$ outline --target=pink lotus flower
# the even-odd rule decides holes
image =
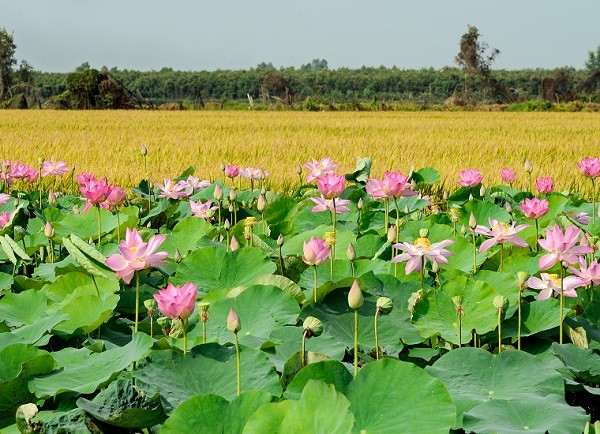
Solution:
[[[238,176],[240,172],[240,167],[236,165],[226,165],[225,168],[224,172],[226,176],[232,179]]]
[[[550,298],[552,295],[559,296],[561,292],[561,278],[556,274],[540,273],[541,279],[533,276],[528,279],[527,282],[528,287],[539,290],[538,300],[544,300]],[[583,282],[580,278],[573,276],[569,276],[563,279],[563,295],[566,297],[578,297],[575,288],[583,286]]]
[[[515,222],[513,222],[511,227],[504,223],[491,218],[489,220],[490,228],[479,225],[476,227],[475,232],[482,235],[492,237],[481,244],[479,251],[483,252],[495,245],[499,243],[509,243],[516,246],[522,247],[526,247],[529,245],[519,236],[515,234],[530,226],[527,224],[515,226]]]
[[[4,228],[10,221],[11,217],[12,214],[7,212],[1,212],[0,215],[0,227]]]
[[[580,255],[586,254],[592,252],[591,247],[581,245],[575,246],[582,230],[571,225],[565,230],[564,235],[557,223],[553,228],[548,229],[546,235],[546,239],[541,239],[538,241],[541,247],[549,253],[541,257],[539,261],[539,265],[540,269],[545,270],[551,268],[557,261],[563,261],[569,264],[573,264],[577,262]]]
[[[186,190],[188,186],[185,181],[179,181],[176,183],[169,179],[165,178],[164,180],[164,184],[157,183],[156,186],[161,192],[158,197],[161,198],[166,198],[178,200],[189,196],[188,192]]]
[[[550,193],[554,190],[553,181],[551,177],[544,177],[536,180],[536,189],[537,189],[539,193],[545,194]]]
[[[79,189],[84,196],[90,204],[97,205],[106,200],[111,191],[111,187],[107,184],[107,180],[103,177],[98,181],[94,179],[88,179],[86,183]]]
[[[569,268],[570,271],[582,280],[583,286],[587,286],[593,283],[599,286],[600,282],[600,265],[595,258],[592,262],[587,266],[585,258],[580,256],[578,261],[579,263],[579,270],[571,266]]]
[[[521,210],[527,218],[533,219],[537,219],[547,214],[549,208],[549,204],[547,199],[542,199],[534,198],[532,199],[526,198],[520,206]]]
[[[329,210],[332,213],[334,213],[334,199],[326,199],[322,197],[320,198],[310,198],[316,205],[310,210],[313,212],[321,212]],[[343,212],[348,212],[350,211],[347,205],[352,201],[337,198],[335,201],[335,213],[339,214]]]
[[[116,207],[121,205],[124,201],[126,197],[126,193],[123,189],[118,186],[112,186],[110,192],[105,201],[101,202],[100,206],[106,209],[111,211],[115,209]]]
[[[311,160],[313,161],[304,163],[304,165],[310,172],[306,178],[306,182],[308,183],[320,177],[325,174],[332,173],[340,167],[333,160],[327,157],[323,157],[320,161],[313,159]]]
[[[219,208],[216,206],[212,206],[213,202],[209,200],[204,203],[200,201],[195,202],[191,200],[189,202],[191,210],[193,215],[197,217],[203,218],[208,221],[212,220],[214,217],[214,212]]]
[[[323,175],[317,179],[317,186],[320,192],[326,199],[330,199],[338,197],[343,191],[345,187],[346,181],[344,175],[337,175],[333,173],[328,173]]]
[[[589,157],[585,157],[581,162],[577,163],[577,165],[582,174],[593,179],[600,176],[600,160],[596,157],[593,158]]]
[[[0,206],[5,205],[12,197],[11,195],[4,193],[0,193]]]
[[[269,175],[269,172],[265,170],[256,168],[248,167],[239,171],[239,175],[245,178],[253,180],[262,180],[266,179]]]
[[[582,212],[568,211],[567,216],[574,220],[576,222],[582,225],[586,225],[589,224],[592,219],[586,212]]]
[[[369,194],[375,198],[387,198],[389,199],[398,198],[402,196],[412,196],[418,194],[409,188],[410,184],[407,183],[409,177],[404,175],[399,171],[392,172],[390,171],[386,171],[383,180],[375,179],[369,179],[365,188],[368,194]]]
[[[62,176],[69,171],[69,169],[64,161],[55,162],[54,157],[53,157],[48,161],[44,161],[41,173],[43,178],[44,177],[53,175],[58,176]]]
[[[452,254],[452,253],[444,248],[450,245],[454,245],[454,241],[450,240],[444,240],[440,242],[432,244],[428,238],[422,237],[416,239],[412,245],[406,242],[398,243],[393,245],[394,248],[402,250],[405,252],[394,257],[391,261],[393,263],[407,261],[405,272],[408,276],[413,270],[422,271],[422,257],[426,260],[435,261],[438,263],[446,264],[449,262],[446,258]]]
[[[148,268],[161,266],[166,264],[165,260],[168,256],[168,252],[155,252],[166,238],[166,235],[158,235],[152,236],[148,242],[144,242],[137,230],[127,228],[125,240],[122,240],[118,247],[120,254],[113,254],[107,259],[106,264],[115,272],[117,277],[122,279],[129,285],[135,272]]]
[[[171,319],[179,317],[181,319],[186,319],[190,316],[194,309],[197,296],[197,286],[190,282],[189,282],[179,287],[169,284],[163,289],[153,296],[157,303],[159,308],[163,315]]]
[[[316,266],[320,265],[326,261],[330,257],[331,250],[326,244],[326,240],[317,238],[318,237],[312,237],[309,241],[303,243],[303,254],[302,258],[304,262],[310,266]]]
[[[506,167],[502,169],[501,174],[501,175],[503,182],[511,184],[516,178],[516,174],[514,171],[507,167]]]
[[[211,185],[211,182],[207,180],[201,180],[197,177],[190,175],[185,182],[186,182],[186,192],[190,197],[195,191],[200,191]]]
[[[82,186],[88,183],[93,180],[95,181],[96,179],[94,175],[90,173],[84,172],[83,172],[76,175],[76,179],[78,183],[81,187]]]
[[[27,174],[22,178],[28,182],[32,182],[38,179],[39,171],[34,168],[30,166],[27,166]]]
[[[35,180],[37,177],[38,171],[35,169],[27,165],[17,161],[16,161],[12,163],[11,162],[8,173],[8,176],[14,179],[27,179],[31,177],[31,171],[35,172]]]
[[[466,187],[473,187],[477,185],[482,182],[483,177],[479,171],[471,168],[467,168],[469,169],[464,170],[459,173],[459,185]]]

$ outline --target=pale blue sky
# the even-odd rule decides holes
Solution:
[[[299,1],[265,0],[100,0],[0,0],[0,25],[13,33],[17,47],[17,59],[27,59],[36,69],[47,71],[71,71],[85,60],[98,69],[102,66],[142,70],[160,69],[165,66],[180,70],[245,69],[270,61],[276,66],[299,66],[316,58],[326,58],[330,67],[395,66],[404,69],[453,65],[460,38],[470,24],[477,26],[485,42],[502,51],[494,67],[509,69],[570,66],[582,68],[588,53],[600,44],[600,0],[594,0],[364,0],[303,0]]]

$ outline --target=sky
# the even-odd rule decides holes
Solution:
[[[49,72],[68,72],[87,60],[94,69],[103,67],[147,71],[168,67],[178,70],[248,69],[262,62],[271,62],[275,67],[300,66],[314,59],[326,59],[330,68],[373,66],[397,67],[402,69],[437,68],[454,65],[461,35],[472,25],[478,27],[482,41],[501,52],[493,67],[497,69],[547,68],[570,66],[582,69],[589,53],[600,44],[600,0],[341,0],[115,0],[0,0],[0,26],[13,33],[18,61],[25,59],[37,70]]]

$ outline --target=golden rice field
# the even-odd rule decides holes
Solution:
[[[455,189],[458,171],[468,167],[479,169],[484,175],[484,185],[499,182],[501,169],[507,165],[518,172],[517,182],[526,185],[523,164],[527,157],[534,165],[533,177],[552,176],[559,189],[587,187],[575,164],[584,156],[600,156],[600,113],[404,112],[335,112],[331,113],[210,111],[186,112],[140,111],[4,111],[0,112],[0,150],[2,158],[36,164],[39,157],[63,159],[80,170],[108,176],[109,182],[133,185],[145,176],[140,148],[143,143],[148,147],[148,170],[153,181],[161,181],[163,177],[174,177],[191,165],[196,166],[196,176],[212,179],[221,176],[221,162],[268,169],[274,189],[297,183],[296,167],[311,158],[332,157],[347,171],[353,170],[356,156],[370,156],[373,160],[373,176],[379,176],[387,169],[400,170],[406,173],[413,167],[433,166],[442,174],[446,189]]]

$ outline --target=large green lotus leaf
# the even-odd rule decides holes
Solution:
[[[149,396],[140,391],[133,383],[131,378],[121,378],[112,382],[92,400],[81,398],[77,399],[77,406],[90,414],[95,418],[110,425],[126,428],[147,428],[161,423],[166,419],[159,395]]]
[[[468,229],[469,225],[470,214],[473,213],[476,219],[478,225],[489,227],[489,222],[490,218],[503,222],[509,222],[511,218],[510,214],[502,207],[494,203],[486,201],[475,200],[466,202],[456,227],[460,227],[464,224]]]
[[[243,430],[244,434],[284,433],[327,434],[335,433],[337,434],[350,433],[354,422],[354,417],[348,409],[350,403],[343,394],[337,392],[333,386],[316,380],[309,380],[305,387],[299,400],[284,401],[276,404],[265,404],[261,407],[251,416]]]
[[[565,344],[561,345],[553,342],[551,350],[564,364],[567,368],[579,382],[586,383],[596,384],[600,383],[600,356],[594,350],[579,348],[572,344]]]
[[[88,240],[90,238],[97,239],[98,235],[98,213],[97,209],[90,209],[89,211],[81,214],[68,214],[54,225],[55,233],[56,238],[61,239],[73,234],[84,240]],[[107,234],[117,228],[117,216],[106,210],[100,207],[101,223],[101,234]],[[122,229],[131,222],[126,221],[129,216],[125,214],[121,214],[121,225]]]
[[[285,364],[293,355],[300,351],[303,331],[301,327],[286,326],[281,328],[275,329],[270,335],[269,340],[275,344],[271,349],[264,349],[267,353],[271,362],[274,364],[278,372],[282,372]],[[345,355],[346,345],[345,345],[325,331],[319,336],[306,339],[305,346],[306,351],[323,354],[328,356],[334,360],[342,360]]]
[[[563,434],[582,433],[590,418],[581,407],[574,407],[566,404],[562,398],[556,395],[541,397],[534,394],[530,396],[524,395],[516,399],[491,399],[481,404],[464,414],[464,427],[467,432],[474,432],[483,434],[490,433],[516,434],[529,433],[544,434],[548,432],[554,434]]]
[[[6,273],[0,272],[0,294],[10,290],[11,289],[14,282],[14,279],[12,275]]]
[[[160,251],[164,251],[168,252],[170,257],[174,256],[177,249],[180,253],[184,258],[188,253],[196,248],[199,240],[205,236],[211,237],[216,230],[212,225],[201,218],[190,216],[179,221],[160,247]]]
[[[224,297],[233,288],[252,285],[258,277],[275,273],[277,267],[262,250],[255,248],[242,248],[232,252],[227,252],[222,249],[214,247],[205,247],[192,252],[178,265],[176,273],[172,280],[173,284],[179,285],[190,281],[199,287],[199,291],[206,293],[212,292],[206,300],[211,302]]]
[[[539,265],[539,259],[541,255],[532,256],[529,254],[522,253],[522,250],[519,251],[521,252],[511,255],[504,259],[503,268],[504,273],[509,273],[515,275],[519,272],[525,272],[530,275],[534,275],[540,271]]]
[[[6,332],[0,333],[0,349],[12,344],[18,343],[25,344],[46,345],[49,339],[49,332],[57,326],[58,324],[68,320],[69,316],[63,313],[55,313],[47,316],[43,316],[37,319],[34,323],[23,326]]]
[[[456,421],[456,408],[452,402],[450,394],[442,382],[414,364],[386,358],[364,366],[348,387],[347,396],[351,403],[350,409],[356,418],[353,432],[371,432],[395,434],[400,433],[447,433]]]
[[[484,334],[496,328],[497,324],[497,311],[493,304],[493,298],[499,295],[491,286],[482,281],[476,281],[464,276],[459,276],[444,284],[442,288],[431,292],[422,300],[416,304],[413,317],[416,326],[423,337],[428,338],[435,335],[440,335],[444,339],[455,344],[459,343],[458,337],[459,327],[456,307],[452,299],[456,296],[462,297],[462,304],[464,313],[461,319],[462,325],[461,333],[462,343],[469,342],[473,328],[480,334]]]
[[[234,399],[236,395],[237,379],[236,357],[235,346],[227,347],[212,343],[196,346],[186,356],[166,350],[152,352],[148,361],[138,370],[134,372],[134,376],[149,389],[153,392],[159,391],[163,400],[163,405],[168,414],[177,406],[194,395],[214,393],[228,399]],[[240,350],[241,358],[241,392],[252,390],[264,390],[277,397],[281,396],[282,390],[277,373],[264,352],[241,346]]]
[[[10,293],[5,295],[0,301],[0,317],[7,325],[16,327],[35,322],[39,318],[45,315],[47,308],[47,299],[45,293],[41,291],[37,291],[33,290],[24,291],[20,293]]]
[[[357,239],[354,245],[357,259],[361,259],[365,258],[369,259],[373,258],[386,243],[386,240],[376,234],[367,234],[362,236]]]
[[[349,286],[353,283],[352,270],[352,265],[350,261],[346,259],[339,259],[334,262],[333,276],[331,273],[330,263],[329,262],[317,267],[317,287],[321,287],[329,282],[340,283],[334,287],[344,286]],[[378,274],[388,273],[390,270],[390,262],[377,259],[370,260],[362,259],[354,261],[355,270],[353,275],[359,278],[365,274],[371,272]],[[299,285],[311,291],[314,289],[314,267],[309,267],[301,274]]]
[[[564,387],[562,375],[556,370],[554,365],[543,363],[543,360],[533,355],[520,351],[507,351],[494,355],[482,349],[470,347],[463,347],[449,352],[436,361],[431,367],[426,368],[428,372],[440,379],[448,389],[457,408],[459,418],[458,427],[462,427],[462,415],[488,400],[508,400],[537,398],[537,404],[543,408],[545,400],[549,394],[564,398]]]
[[[42,423],[41,432],[48,434],[61,434],[66,433],[89,434],[100,434],[100,429],[92,419],[81,409],[76,408],[66,411],[61,411],[51,412],[47,415],[44,415],[44,419]],[[38,419],[37,415],[34,421]]]
[[[503,272],[503,273],[487,270],[479,270],[474,277],[475,280],[486,282],[488,284],[501,295],[505,297],[509,302],[509,312],[511,312],[511,308],[517,306],[519,289],[517,285],[516,277],[510,274]],[[509,317],[512,313],[507,313],[504,317]]]
[[[343,394],[347,394],[348,386],[353,378],[347,367],[339,361],[329,360],[309,364],[300,370],[294,377],[287,387],[284,396],[287,399],[301,399],[302,392],[307,383],[311,380],[320,380],[327,384],[333,385],[337,391]]]
[[[66,366],[61,370],[44,377],[35,378],[29,382],[29,389],[38,397],[42,398],[51,397],[61,392],[70,391],[86,394],[92,393],[99,387],[109,381],[118,373],[128,367],[133,363],[143,358],[149,353],[153,341],[147,334],[137,333],[133,338],[131,342],[124,346],[108,350],[101,353],[93,353],[80,363]]]
[[[461,236],[450,237],[455,243],[445,248],[453,254],[448,257],[448,265],[440,264],[440,267],[444,269],[457,269],[469,274],[473,271],[474,251],[471,237],[467,241],[467,239]],[[486,253],[480,253],[477,248],[476,259],[477,268],[486,261]]]
[[[272,286],[255,285],[246,289],[234,298],[223,298],[210,306],[210,319],[207,325],[207,337],[212,341],[217,340],[222,343],[234,341],[234,335],[226,328],[227,317],[231,308],[236,311],[240,319],[242,328],[238,336],[240,343],[249,347],[258,348],[267,340],[272,331],[285,325],[292,325],[296,323],[300,310],[298,304],[293,297],[279,288]],[[202,328],[199,323],[188,335],[188,339],[201,338]]]
[[[559,315],[560,309],[559,304],[559,300],[551,298],[549,299],[530,302],[522,301],[522,314],[521,337],[530,336],[559,326]],[[504,337],[517,337],[518,333],[518,318],[516,314],[503,323],[502,333]]]
[[[438,171],[431,167],[424,167],[415,172],[413,172],[411,176],[411,180],[415,180],[415,182],[419,183],[421,182],[429,185],[433,185],[441,180],[441,176]]]
[[[428,229],[428,238],[432,243],[439,242],[446,239],[450,239],[453,235],[453,230],[450,226],[435,223],[431,220],[427,220],[423,221],[408,221],[401,229],[399,235],[399,241],[404,242],[413,243],[415,239],[420,238],[420,229]]]
[[[310,230],[304,231],[286,240],[282,248],[282,255],[294,255],[303,256],[303,246],[304,242],[308,242],[313,236],[321,239],[325,239],[325,232],[331,231],[333,230],[332,226],[321,225],[314,229]],[[338,229],[336,235],[336,243],[335,247],[336,255],[336,259],[346,259],[348,244],[356,242],[356,235],[351,231]]]
[[[2,365],[2,369],[0,369],[0,429],[15,423],[15,413],[18,406],[35,400],[35,396],[28,390],[28,381],[34,376],[51,372],[54,368],[54,361],[50,353],[25,344],[14,344],[0,350],[0,358]]]
[[[86,359],[92,354],[91,350],[85,347],[79,349],[71,347],[67,347],[60,350],[52,352],[52,355],[56,363],[56,369],[64,368],[73,365],[85,362]]]
[[[305,297],[303,292],[299,285],[295,282],[282,275],[276,274],[274,275],[267,275],[261,276],[255,280],[255,284],[260,285],[270,285],[275,286],[281,288],[285,292],[289,294],[300,304],[301,304],[305,301]]]
[[[272,395],[265,391],[256,390],[243,393],[229,402],[221,396],[211,394],[194,396],[184,402],[176,408],[161,428],[161,433],[167,434],[171,433],[175,434],[186,433],[207,434],[219,433],[226,434],[236,434],[241,433],[247,421],[258,408],[271,401]]]

